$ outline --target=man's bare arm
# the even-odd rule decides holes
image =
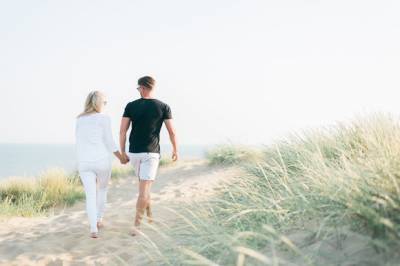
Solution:
[[[173,125],[172,119],[165,119],[164,122],[168,131],[171,143],[173,147],[172,158],[173,162],[174,161],[178,160],[178,156],[177,143],[176,133],[175,129]]]
[[[127,132],[130,126],[131,121],[130,118],[124,117],[122,117],[120,128],[120,138],[119,136],[120,147],[121,153],[125,162],[129,161],[129,159],[127,155],[125,150],[126,142],[126,138]]]

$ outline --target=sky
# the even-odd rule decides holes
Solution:
[[[0,0],[0,143],[74,143],[75,116],[82,111],[85,98],[91,90],[102,90],[107,96],[108,103],[105,112],[111,116],[114,136],[117,141],[120,120],[125,104],[140,97],[135,89],[139,76],[150,75],[157,80],[156,97],[170,105],[180,143],[201,145],[231,142],[241,144],[264,144],[298,130],[330,124],[373,112],[389,112],[397,116],[400,110],[400,15],[400,3],[395,1],[342,0],[322,1],[219,0],[121,1],[75,1],[10,1]],[[165,127],[162,132],[162,143],[168,143]]]

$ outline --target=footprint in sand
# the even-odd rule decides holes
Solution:
[[[220,176],[212,176],[211,169],[204,166],[204,169],[193,175],[197,182],[187,179],[181,168],[177,169],[168,180],[154,187],[154,200],[162,201],[154,205],[154,218],[152,226],[147,226],[147,219],[144,220],[143,232],[150,238],[140,237],[132,237],[129,233],[134,220],[136,199],[138,191],[135,181],[128,180],[124,183],[111,185],[109,191],[109,201],[105,215],[105,227],[100,233],[100,239],[94,240],[89,237],[89,226],[83,200],[79,206],[64,209],[63,213],[55,214],[54,218],[46,218],[35,220],[24,219],[25,224],[15,223],[11,226],[5,222],[0,222],[0,240],[0,265],[118,265],[158,265],[163,264],[155,262],[156,256],[152,259],[142,252],[142,257],[139,252],[143,249],[149,253],[153,254],[148,239],[159,245],[169,244],[157,231],[174,227],[176,222],[175,217],[168,210],[162,211],[161,203],[165,207],[175,209],[174,197],[178,203],[183,201],[192,202],[199,196],[204,197],[203,193],[205,186],[209,191],[215,185],[209,183]],[[31,233],[28,238],[25,232],[28,222]],[[36,253],[41,257],[30,257]]]
[[[57,266],[65,265],[63,263],[63,260],[59,259],[56,259],[56,260],[50,262],[46,265]]]
[[[182,195],[181,191],[176,189],[177,190],[174,190],[176,198],[177,197],[181,197]]]

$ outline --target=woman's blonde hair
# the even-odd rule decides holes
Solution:
[[[90,92],[86,99],[84,109],[84,111],[80,114],[77,116],[79,117],[93,113],[100,113],[104,103],[103,104],[104,98],[104,94],[99,91],[93,91],[91,92]]]

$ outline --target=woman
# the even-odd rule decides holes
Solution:
[[[98,237],[98,228],[102,228],[102,221],[107,195],[108,182],[111,175],[111,151],[122,162],[126,163],[118,150],[113,138],[111,129],[110,118],[106,115],[101,113],[102,111],[107,102],[106,102],[104,94],[98,91],[92,91],[87,97],[85,104],[84,110],[78,117],[76,123],[76,148],[79,174],[83,184],[86,196],[86,208],[90,224],[90,235],[93,239]]]

